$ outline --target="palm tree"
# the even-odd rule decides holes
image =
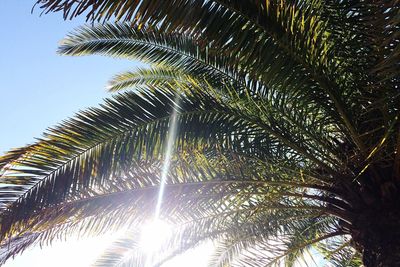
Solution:
[[[151,67],[117,75],[109,84],[110,91],[121,91],[100,107],[87,110],[51,129],[35,144],[9,152],[0,161],[2,188],[0,199],[2,204],[1,227],[4,260],[35,242],[48,242],[73,232],[100,233],[127,225],[135,229],[154,213],[159,189],[163,188],[163,201],[159,216],[174,225],[179,225],[164,252],[151,262],[155,267],[173,256],[208,239],[217,240],[218,245],[210,266],[291,266],[308,252],[316,250],[335,266],[396,266],[400,259],[399,205],[400,167],[399,78],[399,1],[391,1],[239,0],[115,1],[44,0],[38,2],[44,12],[63,11],[66,19],[85,13],[91,22],[119,19],[121,23],[85,26],[70,34],[61,44],[60,53],[66,55],[82,55],[97,54],[143,60]],[[129,259],[137,263],[143,261],[140,254]],[[122,243],[134,246],[133,240]]]

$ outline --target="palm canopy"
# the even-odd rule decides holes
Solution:
[[[154,266],[186,249],[210,238],[220,241],[210,266],[271,266],[283,263],[291,266],[311,248],[318,249],[336,266],[358,266],[362,260],[366,266],[391,266],[400,256],[399,232],[395,228],[400,218],[397,206],[400,175],[399,143],[398,42],[398,2],[320,1],[184,1],[102,1],[46,0],[38,2],[45,12],[60,11],[71,18],[87,11],[87,20],[98,21],[114,18],[130,23],[102,24],[82,27],[69,35],[61,44],[59,52],[66,55],[82,55],[97,54],[143,60],[152,67],[119,74],[109,84],[110,91],[133,90],[115,95],[99,108],[90,109],[50,130],[35,144],[9,152],[0,161],[3,188],[0,198],[2,205],[1,235],[11,246],[3,260],[34,242],[45,242],[74,231],[99,233],[129,223],[135,228],[150,216],[155,206],[172,114],[175,110],[178,128],[165,189],[162,217],[181,228],[166,245],[165,253],[154,259]],[[132,261],[140,265],[141,255],[133,255]]]

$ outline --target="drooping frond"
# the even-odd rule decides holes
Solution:
[[[128,21],[143,25],[161,25],[164,31],[172,31],[177,30],[191,32],[200,31],[215,40],[227,40],[231,37],[231,43],[238,48],[256,44],[252,38],[260,37],[261,33],[267,33],[278,41],[284,49],[301,54],[309,55],[309,60],[316,57],[323,60],[317,48],[322,48],[322,52],[330,56],[334,52],[335,56],[353,65],[362,61],[361,57],[366,58],[364,53],[380,52],[377,57],[383,52],[380,62],[394,62],[397,37],[393,30],[398,26],[399,21],[396,15],[399,7],[396,1],[380,1],[360,3],[356,1],[345,2],[331,1],[261,1],[257,0],[245,1],[212,0],[196,1],[138,1],[132,2],[112,0],[102,0],[95,3],[88,1],[84,2],[73,0],[48,0],[36,2],[45,12],[62,11],[65,18],[73,18],[85,13],[88,21],[96,21],[112,19],[123,21]],[[372,51],[352,49],[365,47],[367,43],[363,43],[368,36],[384,37],[383,42]],[[337,62],[332,68],[339,69],[341,62]],[[383,40],[379,38],[374,38],[369,40]],[[247,38],[240,38],[241,34]],[[332,39],[335,44],[332,48]],[[210,22],[209,17],[213,18]],[[368,64],[377,64],[372,62]]]
[[[175,69],[163,67],[154,67],[150,69],[140,69],[133,71],[129,71],[118,74],[111,79],[108,83],[107,88],[110,92],[115,92],[124,90],[129,89],[134,89],[140,87],[147,87],[145,86],[155,87],[167,83],[191,83],[196,78],[193,76],[188,74],[182,73],[179,69]]]
[[[333,222],[324,218],[294,218],[289,216],[284,228],[283,228],[274,235],[267,235],[255,232],[237,234],[229,236],[228,238],[224,237],[223,241],[216,251],[210,262],[210,266],[294,266],[299,263],[314,266],[320,266],[316,264],[312,265],[315,250],[321,242],[343,234],[339,232],[334,232],[335,227]],[[295,222],[290,222],[289,219],[296,220]]]
[[[109,266],[120,267],[145,266],[146,261],[145,257],[145,253],[141,252],[138,243],[140,236],[137,232],[126,232],[123,237],[119,238],[112,243],[104,252],[93,264],[93,267],[111,267]],[[130,263],[135,263],[135,265]]]
[[[258,213],[252,213],[248,219],[241,220],[242,216],[231,224],[218,221],[218,230],[207,232],[206,237],[214,239],[227,241],[238,240],[227,246],[221,246],[212,259],[209,266],[263,266],[263,263],[271,263],[279,262],[289,264],[302,256],[301,253],[296,255],[297,249],[302,249],[301,245],[295,249],[282,242],[280,243],[276,240],[281,240],[292,236],[294,237],[300,233],[295,230],[301,225],[311,227],[313,224],[313,219],[308,219],[306,214],[301,215],[290,211],[285,212],[281,211],[284,215],[272,212],[268,215],[262,212]],[[274,224],[269,225],[262,221],[273,218],[282,220],[282,222],[288,223],[288,227],[284,229],[279,229]],[[202,233],[197,237],[184,245],[193,247],[203,240]],[[247,250],[253,251],[253,257],[249,255],[245,260],[239,256]],[[307,246],[311,246],[320,240],[305,239],[308,241]],[[298,220],[291,224],[290,220]],[[207,228],[202,227],[202,229],[210,229],[210,226]],[[177,253],[184,251],[182,248]],[[252,264],[250,258],[254,258]],[[210,224],[212,228],[215,224]],[[336,233],[331,236],[339,234],[340,233]],[[188,239],[183,235],[186,241]]]
[[[1,235],[15,253],[31,244],[47,242],[74,232],[99,233],[128,224],[134,229],[152,214],[160,184],[160,176],[172,116],[175,110],[178,129],[165,186],[162,217],[177,227],[172,238],[165,242],[163,252],[151,259],[154,266],[159,266],[170,258],[209,239],[218,240],[220,245],[211,263],[220,266],[292,266],[317,250],[336,266],[356,266],[361,264],[360,255],[355,249],[366,252],[379,238],[370,238],[371,229],[396,229],[398,213],[395,209],[400,188],[399,79],[399,4],[397,0],[386,1],[258,0],[234,0],[118,1],[38,0],[43,12],[62,11],[69,19],[84,13],[90,22],[114,19],[127,22],[86,26],[70,34],[61,44],[60,53],[67,55],[83,55],[96,54],[142,60],[150,64],[150,68],[120,74],[111,81],[110,90],[115,91],[133,88],[133,92],[118,95],[98,109],[85,111],[48,132],[41,140],[30,146],[12,151],[0,158],[1,205],[2,209]],[[142,257],[134,253],[128,264],[142,265]],[[381,224],[375,214],[383,214],[389,223]],[[6,251],[3,260],[13,254]]]
[[[90,184],[101,182],[124,162],[133,158],[150,157],[162,149],[165,139],[162,130],[167,131],[169,116],[160,113],[161,110],[170,110],[179,102],[180,139],[207,140],[213,136],[235,142],[239,149],[262,158],[266,157],[283,160],[294,160],[301,164],[310,161],[324,167],[332,164],[331,159],[325,159],[326,153],[314,155],[307,152],[318,149],[313,142],[318,141],[317,134],[309,134],[305,140],[303,135],[297,134],[296,130],[304,134],[311,130],[305,129],[303,114],[296,114],[297,106],[291,105],[291,112],[283,111],[275,117],[267,104],[276,105],[275,110],[289,107],[281,106],[279,101],[292,101],[291,95],[276,95],[271,99],[261,100],[245,94],[237,95],[235,90],[225,87],[223,91],[215,90],[208,85],[181,85],[177,90],[166,84],[166,90],[157,89],[118,96],[115,101],[111,101],[102,109],[94,109],[84,113],[76,119],[66,123],[63,129],[57,128],[29,152],[15,163],[19,170],[29,174],[21,177],[16,175],[2,177],[4,183],[15,184],[24,180],[23,187],[34,181],[40,181],[38,185],[48,187],[50,192],[53,188],[52,184],[59,181],[54,177],[62,177],[70,173],[75,173],[72,177],[72,181],[63,181],[64,186],[58,186],[62,191],[58,192],[60,199],[64,197],[68,188],[87,188]],[[36,195],[36,191],[30,188],[21,201],[27,196],[33,198],[38,202],[50,203],[48,191],[42,190]],[[302,106],[305,115],[309,117],[310,125],[318,122],[310,116],[319,119],[320,114],[314,110],[314,115]],[[175,91],[185,93],[187,86],[191,88],[188,94],[175,101]],[[297,115],[297,118],[281,117],[283,113]],[[299,120],[299,127],[295,128],[286,122],[292,123]],[[291,136],[285,135],[280,131],[286,127]],[[329,125],[330,121],[320,120],[321,125]],[[264,114],[260,117],[254,117],[254,112]],[[224,120],[224,128],[217,127],[217,123],[221,125]],[[231,95],[225,96],[220,92],[227,92]],[[334,151],[328,145],[327,149]]]
[[[293,107],[294,101],[299,104],[305,104],[315,112],[318,108],[322,114],[316,115],[333,120],[337,129],[336,134],[345,131],[345,135],[335,136],[337,143],[353,141],[348,139],[347,134],[356,143],[354,148],[365,149],[344,109],[344,104],[338,100],[339,92],[333,91],[324,83],[316,82],[302,66],[294,66],[288,63],[290,59],[279,50],[265,47],[265,55],[260,63],[255,59],[248,59],[255,64],[253,70],[243,69],[242,64],[246,67],[250,64],[244,64],[240,53],[234,54],[220,46],[217,42],[212,42],[206,47],[199,45],[202,41],[198,37],[192,38],[179,33],[165,34],[157,28],[135,28],[128,24],[108,24],[83,28],[73,33],[63,41],[60,51],[64,54],[77,55],[99,53],[105,55],[140,59],[174,68],[199,78],[203,78],[212,84],[220,85],[221,81],[229,84],[239,92],[247,92],[261,98],[268,98],[268,104],[272,106],[281,105],[274,110],[280,112],[282,107]],[[280,104],[276,102],[279,97],[283,97]],[[326,95],[331,97],[332,102],[327,101]],[[295,110],[301,110],[302,105]],[[287,103],[285,98],[290,98]]]
[[[210,80],[218,81],[234,82],[238,83],[240,79],[239,72],[234,67],[237,63],[234,58],[222,55],[215,52],[211,53],[209,45],[203,45],[200,39],[173,33],[169,34],[164,33],[157,28],[151,29],[137,27],[133,27],[128,24],[108,24],[98,25],[82,27],[71,33],[61,42],[59,49],[59,53],[66,55],[85,55],[96,54],[140,60],[150,64],[164,65],[170,68],[179,69],[185,73],[192,74],[201,77],[206,77]]]
[[[3,265],[6,261],[8,259],[15,257],[20,253],[21,253],[27,248],[31,245],[34,244],[37,239],[39,235],[38,233],[26,233],[28,234],[19,235],[13,238],[7,242],[0,244],[0,265]]]
[[[202,142],[219,144],[221,148],[234,147],[235,152],[273,162],[275,164],[285,162],[292,170],[294,175],[304,176],[302,172],[315,175],[318,182],[331,183],[329,176],[315,172],[312,168],[319,166],[335,172],[335,151],[333,146],[324,148],[331,151],[333,158],[324,153],[309,154],[318,139],[304,124],[303,115],[307,115],[313,124],[330,125],[330,120],[320,116],[318,110],[311,113],[304,109],[304,114],[296,113],[296,105],[289,106],[284,104],[293,101],[292,95],[275,94],[267,98],[259,98],[259,94],[248,94],[248,88],[239,92],[227,85],[221,88],[213,88],[205,79],[205,83],[193,81],[181,84],[167,83],[134,92],[117,96],[101,109],[93,109],[53,130],[43,139],[14,161],[14,168],[1,178],[5,183],[14,184],[21,183],[20,188],[28,190],[22,194],[16,195],[17,199],[5,213],[5,219],[2,225],[3,234],[6,235],[28,226],[35,230],[34,224],[30,224],[31,216],[51,205],[61,209],[61,218],[72,218],[84,210],[71,204],[71,214],[65,206],[56,206],[61,202],[67,200],[77,194],[79,204],[85,203],[82,193],[102,184],[108,179],[115,179],[118,170],[125,167],[127,162],[160,158],[163,153],[165,138],[169,125],[171,110],[178,109],[179,132],[177,146],[181,147],[192,142],[197,145]],[[284,194],[276,193],[277,200],[281,198],[308,198],[313,201],[335,205],[340,202],[338,209],[331,208],[328,213],[339,218],[345,218],[341,205],[346,205],[339,200],[328,196],[289,191]],[[46,219],[53,218],[56,222],[58,214],[54,210],[48,213],[42,212]],[[272,208],[285,209],[285,204],[271,201]],[[112,215],[122,222],[124,212],[120,210]],[[90,226],[88,231],[101,232],[105,224],[98,224],[97,230]],[[307,208],[319,210],[318,205],[299,205]],[[153,188],[148,194],[154,198],[158,188]],[[72,231],[77,228],[68,223],[63,225]],[[279,181],[275,181],[281,186],[299,185],[299,183],[288,183],[281,185]],[[294,136],[282,134],[281,130],[285,128]],[[293,124],[285,123],[299,121],[298,128],[293,128]],[[105,197],[110,204],[113,194]],[[254,111],[263,115],[259,118],[254,116]],[[32,208],[27,212],[23,207],[28,205]],[[323,185],[317,184],[315,189],[322,189]],[[101,200],[101,196],[95,196],[94,201]],[[88,217],[87,225],[94,225]],[[310,165],[311,170],[301,170]],[[307,136],[296,134],[298,130]],[[21,170],[26,175],[20,177]],[[170,114],[161,113],[164,109]],[[147,199],[148,205],[153,202]],[[29,189],[31,182],[35,184]],[[247,198],[253,194],[248,192]],[[54,233],[59,229],[51,229]],[[117,197],[122,194],[115,192]],[[293,207],[300,208],[298,204]],[[273,111],[278,111],[276,116]]]
[[[320,207],[328,204],[337,205],[339,201],[332,198],[298,192],[298,188],[305,190],[324,190],[329,188],[320,184],[316,179],[314,185],[300,182],[296,183],[291,182],[291,174],[282,172],[277,176],[275,167],[259,162],[259,167],[255,169],[256,163],[249,164],[249,159],[220,154],[198,153],[190,151],[177,154],[177,158],[171,164],[170,173],[167,178],[164,196],[162,216],[175,223],[184,222],[190,219],[193,223],[180,236],[181,240],[176,241],[179,245],[179,252],[188,248],[182,245],[183,240],[188,240],[189,232],[196,227],[200,229],[211,223],[217,232],[221,230],[222,223],[238,223],[240,217],[244,226],[250,215],[256,212],[260,215],[264,214],[262,210],[270,212],[272,216],[283,215],[287,212],[296,218],[315,216],[320,216],[327,212],[340,217],[341,213],[333,213]],[[71,196],[63,203],[43,209],[27,219],[14,223],[13,232],[19,231],[19,236],[28,231],[33,233],[35,238],[25,245],[35,243],[47,243],[70,234],[77,232],[81,235],[102,233],[128,225],[135,227],[151,216],[156,202],[156,197],[159,190],[159,179],[161,171],[161,162],[155,161],[151,164],[145,160],[132,165],[127,171],[104,180],[102,184],[75,196]],[[299,201],[305,197],[309,198],[307,202]],[[300,213],[294,213],[295,209],[301,209]]]
[[[391,4],[379,1],[373,4],[354,4],[332,1],[227,1],[223,0],[207,1],[140,1],[128,4],[124,1],[106,0],[97,5],[88,2],[49,0],[41,4],[45,11],[64,11],[66,16],[73,17],[91,9],[87,19],[94,20],[111,18],[113,13],[118,19],[132,21],[138,25],[148,27],[157,27],[166,32],[177,32],[201,36],[223,48],[223,51],[229,51],[228,57],[235,53],[240,59],[240,65],[249,73],[257,73],[264,76],[262,80],[273,80],[283,82],[286,78],[295,84],[301,84],[304,77],[310,84],[304,89],[318,96],[320,102],[328,96],[329,105],[341,120],[351,140],[362,153],[365,158],[379,140],[372,138],[369,133],[387,125],[394,118],[388,118],[383,115],[395,106],[386,107],[376,106],[388,97],[384,94],[377,95],[374,88],[380,88],[391,95],[395,90],[396,72],[389,73],[389,84],[368,84],[369,75],[379,61],[378,57],[385,62],[396,62],[395,51],[398,38],[392,34],[398,25],[398,20],[395,15],[398,8],[395,1]],[[377,36],[372,40],[379,40],[383,37],[388,40],[383,49],[376,49],[382,45],[371,43],[371,36]],[[367,121],[378,112],[380,118],[372,125],[359,125],[363,121]],[[368,62],[362,61],[371,57],[378,59]],[[373,99],[364,99],[361,95],[368,95]],[[378,17],[381,23],[371,23]],[[214,18],[210,24],[209,17]]]
[[[272,212],[268,215],[268,208],[259,213],[250,213],[245,210],[241,211],[231,212],[224,211],[219,214],[202,216],[197,216],[194,220],[175,224],[172,224],[172,228],[171,237],[161,245],[161,249],[156,255],[152,255],[150,262],[153,262],[148,266],[158,266],[167,261],[172,257],[190,248],[193,248],[210,239],[222,239],[239,238],[244,236],[250,236],[253,241],[249,243],[249,247],[254,247],[261,238],[275,238],[280,235],[283,237],[284,233],[292,231],[290,226],[286,230],[277,228],[272,225],[265,225],[262,220],[274,217],[282,220],[286,219],[288,222],[296,218],[300,224],[311,226],[308,222],[312,222],[307,219],[307,214],[303,214],[288,210],[282,214]],[[144,259],[139,256],[137,247],[133,246],[128,253],[129,248],[124,249],[124,255],[136,255],[133,257],[126,257],[127,261],[133,266],[139,266],[141,265],[133,260],[134,259],[141,261]],[[109,254],[111,260],[122,255],[118,253]],[[280,258],[280,255],[275,256],[271,253],[271,260]],[[136,241],[139,236],[132,236],[131,243]],[[193,231],[193,229],[202,229],[202,231]],[[108,260],[105,255],[102,260]],[[262,205],[258,207],[262,210]],[[310,219],[312,214],[308,214]],[[292,227],[296,226],[295,222]]]
[[[322,256],[334,266],[337,267],[356,267],[362,265],[361,257],[360,253],[356,251],[354,247],[352,247],[351,242],[351,237],[344,235],[342,236],[338,236],[333,239],[322,242],[318,244],[317,249],[321,252]]]
[[[62,127],[54,128],[42,141],[31,147],[29,151],[13,162],[13,169],[8,170],[1,178],[4,185],[9,185],[10,194],[1,196],[3,204],[12,203],[12,209],[9,205],[3,215],[10,214],[3,219],[2,225],[3,233],[7,232],[10,222],[18,220],[49,204],[55,204],[72,193],[70,190],[84,190],[95,184],[100,184],[125,163],[134,159],[149,158],[161,155],[169,122],[170,112],[177,107],[181,112],[180,134],[186,138],[195,137],[199,140],[213,134],[202,125],[221,120],[231,120],[231,116],[226,114],[222,106],[221,113],[215,111],[211,101],[203,102],[202,97],[196,98],[176,99],[173,91],[166,91],[158,90],[153,92],[142,92],[141,94],[129,93],[115,97],[100,109],[93,109],[78,115],[76,119],[66,122]],[[194,127],[202,127],[206,136],[200,137]],[[240,127],[241,123],[232,119],[232,128]],[[224,131],[230,129],[225,127],[216,131]],[[174,104],[179,100],[179,106],[174,108]],[[22,207],[29,204],[31,208],[27,209]],[[186,111],[187,117],[183,115]]]

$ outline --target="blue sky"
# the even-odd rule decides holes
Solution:
[[[85,22],[83,17],[70,21],[64,21],[61,14],[50,14],[41,16],[38,7],[31,15],[31,9],[35,0],[0,0],[0,34],[1,38],[0,47],[0,113],[0,154],[14,147],[22,146],[33,141],[35,137],[39,137],[46,128],[53,125],[70,116],[81,109],[99,104],[102,98],[110,95],[104,90],[107,80],[117,73],[135,67],[138,63],[130,61],[113,59],[99,56],[79,57],[73,57],[61,56],[56,54],[58,42],[70,31]]]
[[[104,90],[107,80],[117,73],[137,66],[136,62],[125,60],[120,60],[97,56],[83,57],[68,57],[56,55],[57,43],[71,30],[84,23],[83,17],[72,21],[63,21],[61,14],[50,14],[41,16],[38,9],[31,15],[31,9],[35,0],[0,0],[0,34],[1,38],[0,51],[0,155],[11,148],[25,145],[34,141],[48,127],[54,125],[84,108],[98,105],[102,99],[110,95]],[[79,241],[73,240],[69,242],[57,243],[44,251],[37,248],[29,250],[21,256],[8,262],[5,267],[87,266],[92,260],[104,247],[108,240],[89,239]],[[65,254],[74,256],[69,257]]]

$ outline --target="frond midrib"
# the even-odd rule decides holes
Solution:
[[[17,203],[21,201],[27,195],[43,183],[51,176],[57,173],[61,169],[65,166],[71,163],[75,160],[83,156],[92,150],[96,148],[101,145],[109,143],[118,138],[130,133],[135,129],[140,129],[156,123],[170,118],[169,115],[157,119],[147,123],[143,123],[143,124],[138,126],[119,133],[115,137],[106,136],[103,138],[104,142],[99,141],[78,153],[53,170],[49,173],[43,176],[36,184],[32,186],[26,191],[16,200],[11,203],[9,207],[16,204],[12,203]],[[206,113],[212,113],[206,110],[202,110],[198,111],[194,111],[185,113],[185,115],[199,114]],[[40,141],[37,145],[41,145]],[[33,150],[28,152],[33,153]],[[215,112],[218,113],[220,112]]]
[[[89,45],[95,43],[107,42],[110,43],[126,42],[139,44],[142,45],[152,46],[157,48],[161,50],[166,50],[174,53],[178,55],[192,59],[194,61],[200,62],[215,71],[222,74],[222,75],[227,77],[228,79],[236,82],[243,85],[243,83],[229,73],[220,69],[212,64],[208,62],[194,56],[189,53],[185,53],[177,49],[167,45],[167,44],[163,45],[159,43],[142,41],[137,39],[129,38],[125,37],[125,38],[116,37],[115,39],[111,38],[99,38],[88,40],[79,40],[80,45]],[[62,51],[58,52],[63,54],[63,43],[59,49]],[[75,44],[65,45],[73,47],[79,46]],[[95,52],[100,54],[103,52]],[[70,48],[65,48],[68,49]]]

